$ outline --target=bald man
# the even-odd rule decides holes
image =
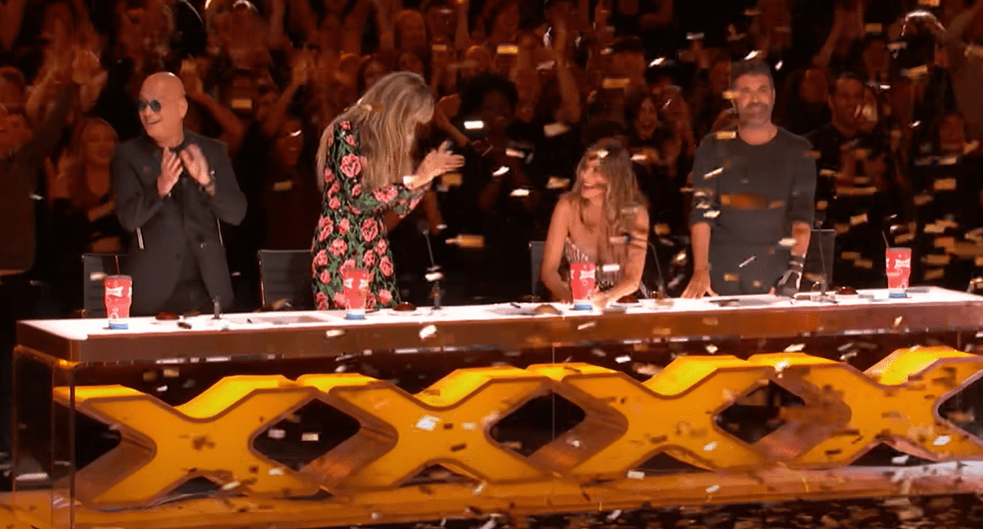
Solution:
[[[132,315],[152,315],[162,312],[209,311],[217,299],[224,310],[233,307],[233,291],[221,233],[221,222],[238,226],[246,212],[246,200],[237,183],[225,144],[186,130],[183,125],[188,106],[181,80],[173,74],[164,72],[151,75],[145,81],[140,92],[138,110],[145,134],[119,145],[112,169],[113,188],[117,198],[117,215],[123,227],[133,233],[126,269],[133,278]]]

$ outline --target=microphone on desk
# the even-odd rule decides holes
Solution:
[[[428,221],[423,218],[417,222],[417,228],[424,236],[427,245],[431,266],[426,272],[425,279],[431,283],[431,290],[430,295],[433,299],[433,310],[439,310],[441,307],[441,295],[440,280],[443,276],[439,266],[436,265],[432,250]]]
[[[652,256],[657,268],[658,277],[657,286],[657,299],[665,299],[666,295],[665,286],[665,282],[657,252],[655,247],[651,240],[646,239],[646,243],[652,254]],[[640,239],[633,237],[629,232],[624,232],[618,238],[622,244],[629,244],[634,241],[640,241]],[[648,290],[642,282],[643,293]]]

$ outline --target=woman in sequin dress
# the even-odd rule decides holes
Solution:
[[[558,301],[569,302],[573,300],[569,282],[560,276],[561,262],[591,262],[597,266],[597,289],[592,299],[596,306],[603,307],[623,296],[634,293],[640,286],[645,262],[649,228],[649,220],[646,201],[637,184],[628,152],[618,141],[602,140],[589,148],[578,165],[576,181],[572,190],[561,197],[554,210],[548,231],[540,274],[542,281]]]

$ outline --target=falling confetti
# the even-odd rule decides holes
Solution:
[[[415,426],[420,430],[433,431],[438,423],[440,422],[440,419],[436,417],[428,415],[425,415],[419,419]]]

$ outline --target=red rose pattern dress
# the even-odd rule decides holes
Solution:
[[[358,134],[350,122],[340,122],[328,137],[326,164],[320,169],[324,182],[324,194],[321,213],[312,244],[312,267],[315,301],[318,309],[345,309],[342,272],[350,267],[370,270],[370,292],[366,301],[366,308],[394,306],[400,302],[392,257],[382,215],[385,210],[393,209],[401,218],[411,212],[423,195],[423,190],[413,191],[401,184],[389,184],[371,191],[363,187],[361,176],[364,160]]]

